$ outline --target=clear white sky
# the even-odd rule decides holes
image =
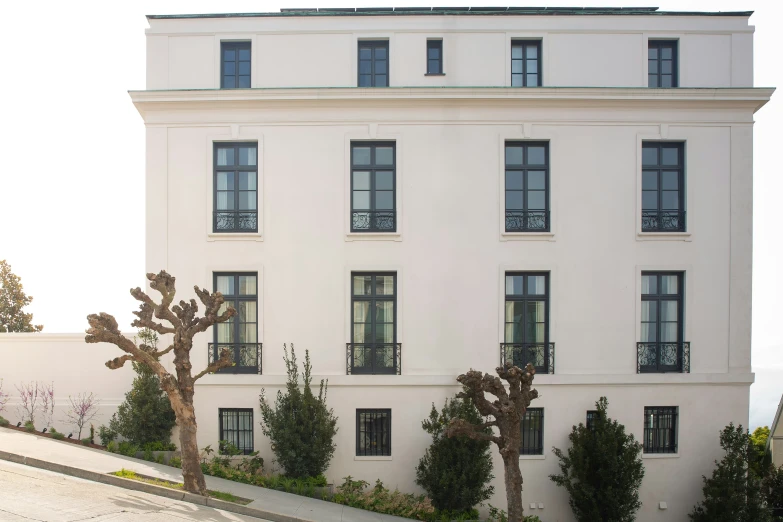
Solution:
[[[145,87],[145,14],[279,11],[280,7],[434,6],[472,5],[657,6],[664,10],[755,10],[750,22],[755,26],[755,86],[783,87],[783,0],[640,1],[635,3],[578,1],[553,4],[539,0],[395,0],[391,1],[305,0],[288,5],[279,1],[254,0],[188,1],[161,0],[124,2],[72,1],[4,2],[4,21],[0,37],[0,55],[4,72],[0,86],[0,153],[0,259],[7,259],[35,300],[30,309],[46,332],[83,332],[87,313],[105,311],[115,315],[123,328],[129,326],[136,304],[127,289],[144,284],[144,126],[125,91]],[[755,125],[753,359],[756,382],[751,388],[750,426],[770,424],[783,389],[783,274],[781,270],[781,239],[783,228],[781,159],[782,90],[757,115]]]

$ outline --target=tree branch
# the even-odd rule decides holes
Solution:
[[[457,418],[451,420],[445,432],[448,437],[463,435],[475,440],[480,440],[493,442],[500,446],[503,442],[502,438],[498,436],[480,431],[481,426],[472,424],[465,420]],[[496,423],[488,423],[491,425],[496,425]]]
[[[204,370],[192,378],[194,382],[202,377],[207,374],[215,372],[222,368],[230,366],[234,364],[231,360],[231,351],[227,348],[223,348],[221,351],[220,357],[218,360],[207,366]]]

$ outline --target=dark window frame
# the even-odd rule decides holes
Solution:
[[[350,337],[352,346],[358,344],[385,345],[390,343],[377,343],[376,326],[377,326],[375,310],[376,303],[380,301],[391,301],[393,309],[393,342],[392,340],[394,354],[393,366],[385,373],[394,374],[398,373],[400,362],[396,348],[398,335],[398,283],[397,272],[391,271],[352,271],[350,279],[351,308],[350,315]],[[372,319],[371,336],[372,341],[369,343],[360,343],[354,338],[355,332],[356,319],[354,313],[354,305],[355,301],[370,302],[372,307],[370,315]],[[371,284],[372,294],[368,295],[355,295],[353,287],[353,280],[355,276],[372,276]],[[376,276],[393,277],[393,293],[391,296],[387,295],[378,295],[376,292]],[[352,359],[351,364],[351,374],[365,373],[361,371],[357,372]]]
[[[527,408],[520,427],[522,436],[520,447],[520,455],[543,455],[544,443],[544,408]],[[525,429],[525,423],[532,423],[533,417],[537,417],[539,425],[537,434],[533,435],[533,440],[526,440],[526,434],[530,431]]]
[[[220,345],[232,344],[233,348],[235,361],[241,360],[239,355],[240,347],[244,345],[256,344],[259,351],[261,346],[258,333],[259,323],[259,307],[258,303],[259,291],[259,283],[258,272],[213,272],[213,287],[217,292],[218,286],[218,277],[234,277],[234,282],[235,294],[231,295],[224,295],[227,301],[233,301],[236,303],[237,315],[232,318],[233,322],[233,333],[234,341],[231,343],[220,343],[218,337],[218,328],[216,324],[213,328],[213,337],[215,354],[213,354],[214,360],[218,360],[220,356]],[[242,342],[239,340],[241,325],[252,324],[249,322],[239,322],[239,314],[238,305],[239,301],[256,302],[255,333],[256,342]],[[255,295],[239,295],[239,278],[244,276],[252,276],[256,278],[256,291]],[[256,366],[232,366],[218,370],[218,373],[260,373],[260,353],[256,353],[257,362]]]
[[[643,426],[644,432],[643,438],[644,454],[658,454],[663,453],[676,454],[678,450],[679,408],[676,406],[646,406],[644,409],[644,422]],[[660,424],[666,419],[669,425],[660,427]],[[648,428],[648,422],[651,417],[654,425]]]
[[[396,188],[397,174],[396,141],[351,141],[350,146],[350,216],[350,233],[397,233],[397,192]],[[377,171],[392,171],[392,210],[385,209],[377,210],[376,205],[376,175]],[[354,172],[370,172],[370,209],[354,209]],[[392,147],[392,165],[377,165],[376,160],[376,154],[377,148]],[[355,148],[370,147],[370,165],[354,165]],[[354,217],[354,213],[360,214],[369,213],[369,223],[367,228],[356,228],[356,221]],[[379,227],[379,214],[392,213],[392,228]]]
[[[359,40],[357,43],[357,86],[362,88],[385,87],[390,87],[390,47],[389,40]],[[371,65],[370,80],[370,85],[362,85],[361,82],[361,52],[362,48],[371,48],[372,57],[370,60]],[[386,52],[386,73],[385,75],[386,81],[384,85],[378,85],[376,76],[381,76],[375,71],[376,65],[375,50],[379,48],[385,48]]]
[[[511,42],[511,87],[540,87],[543,85],[542,81],[543,77],[542,62],[542,40],[538,39],[513,39]],[[537,74],[537,83],[534,85],[528,85],[528,65],[527,46],[535,46],[537,49],[537,72],[529,74]],[[513,73],[514,60],[522,61],[522,73]],[[522,47],[522,59],[517,59],[513,58],[514,47]],[[515,84],[514,81],[515,76],[521,77],[522,81],[521,85]]]
[[[655,337],[656,341],[639,341],[643,344],[654,344],[656,348],[656,367],[640,366],[640,373],[647,373],[680,372],[679,361],[674,365],[662,365],[661,356],[663,352],[662,345],[676,344],[678,350],[683,350],[684,337],[685,303],[685,271],[642,271],[641,276],[656,276],[656,293],[648,294],[641,292],[641,302],[655,302]],[[661,301],[677,301],[677,341],[661,341],[661,305]],[[661,276],[677,276],[677,294],[661,294]],[[682,360],[683,354],[679,353],[677,357],[678,361]],[[640,324],[652,321],[644,321],[642,316]]]
[[[541,232],[548,233],[551,229],[551,210],[550,195],[551,191],[550,172],[550,150],[548,141],[518,141],[506,141],[504,145],[504,166],[503,177],[504,195],[503,199],[504,209],[504,229],[506,233],[512,232]],[[544,210],[529,209],[528,196],[531,191],[539,192],[539,189],[529,189],[529,171],[544,171],[545,184],[544,189]],[[530,147],[544,147],[544,164],[529,164],[529,151]],[[522,192],[523,209],[508,209],[508,192]],[[508,173],[511,172],[522,172],[523,189],[508,189]],[[507,148],[523,147],[523,162],[519,164],[509,164]],[[522,225],[514,226],[515,220],[524,220]],[[545,226],[537,226],[542,218]],[[512,216],[518,212],[520,216]],[[534,222],[536,226],[530,226]]]
[[[508,347],[508,345],[543,345],[543,365],[534,365],[538,373],[549,373],[548,369],[552,363],[551,359],[552,355],[549,350],[550,342],[550,301],[551,287],[550,272],[536,271],[505,271],[503,280],[504,290],[503,325],[504,344]],[[506,303],[511,302],[544,302],[544,341],[531,342],[526,341],[527,322],[523,319],[523,332],[521,336],[522,341],[518,342],[506,338],[506,327],[509,323],[506,319]],[[528,288],[528,276],[543,276],[545,281],[545,294],[530,294]],[[523,294],[508,294],[506,278],[510,276],[523,276]]]
[[[670,39],[650,39],[648,42],[648,88],[675,88],[679,87],[679,41]],[[664,61],[672,61],[672,85],[668,87],[661,87],[662,79],[665,75],[662,71],[662,65]],[[666,48],[672,50],[672,60],[664,60],[662,57],[662,50]],[[650,72],[651,61],[656,63],[657,72]],[[656,58],[650,59],[650,50],[656,49]],[[656,85],[649,85],[654,77]]]
[[[356,408],[356,457],[375,456],[392,456],[392,408]],[[385,414],[387,421],[387,429],[386,434],[387,444],[379,446],[377,450],[368,451],[367,446],[362,450],[360,443],[361,434],[366,432],[362,432],[361,427],[362,427],[361,414],[370,415]],[[380,430],[381,442],[383,441],[382,435],[384,430]],[[376,430],[370,433],[376,434]],[[374,438],[371,434],[370,439]]]
[[[226,440],[235,444],[240,451],[245,455],[248,455],[254,451],[254,438],[253,415],[253,408],[219,408],[219,441]],[[239,427],[239,415],[249,413],[250,421],[249,423],[250,429],[240,430],[238,426],[236,430],[228,430],[236,433],[236,439],[233,440],[226,438],[223,421],[224,419],[224,414],[236,414],[236,422]],[[239,448],[239,434],[242,432],[249,433],[250,435],[249,439],[251,444],[251,448]],[[220,444],[218,450],[223,455],[223,449]]]
[[[220,89],[244,89],[252,87],[252,41],[221,41],[220,50]],[[227,75],[225,72],[226,61],[224,57],[224,50],[234,50],[235,54],[234,67],[235,71],[233,75],[234,82],[234,87],[229,87],[225,86],[225,78],[232,75]],[[246,50],[250,53],[249,67],[249,71],[248,75],[240,75],[240,67],[239,50]],[[239,82],[240,76],[248,76],[248,85],[240,87]]]
[[[598,417],[599,413],[598,410],[587,410],[586,414],[586,418],[585,427],[590,430],[593,430],[595,426],[594,425],[595,421]]]
[[[687,228],[685,169],[686,153],[684,141],[644,140],[642,144],[641,151],[642,156],[641,167],[642,177],[641,186],[642,196],[641,200],[642,232],[686,232]],[[663,193],[673,191],[669,189],[663,190],[663,171],[676,171],[678,176],[677,201],[678,209],[663,209]],[[663,165],[662,158],[664,148],[677,148],[677,165]],[[657,204],[656,209],[644,209],[644,192],[656,192],[656,198]],[[644,189],[645,172],[652,172],[656,172],[656,189]],[[644,150],[656,150],[656,165],[644,164]]]
[[[426,49],[426,75],[444,75],[443,68],[443,40],[441,39],[432,38],[427,40]],[[434,59],[430,58],[430,49],[438,50],[438,57]],[[436,65],[435,70],[431,67],[434,63]]]
[[[213,210],[212,233],[258,233],[259,205],[258,195],[259,191],[259,167],[260,159],[258,142],[225,142],[215,141],[213,145]],[[255,210],[240,210],[239,205],[240,198],[239,179],[239,172],[254,172],[256,181],[255,198]],[[218,210],[218,176],[219,172],[234,172],[234,187],[233,192],[234,204],[232,210]],[[239,165],[239,148],[255,148],[256,165]],[[218,165],[218,149],[233,147],[235,160],[233,165]],[[233,214],[234,228],[217,228],[220,212]],[[241,226],[243,214],[255,214],[254,226],[245,228]]]

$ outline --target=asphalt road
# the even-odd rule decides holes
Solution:
[[[234,514],[206,507],[94,482],[0,460],[0,522],[78,522],[82,521],[99,522],[107,521],[116,522],[159,522],[170,521],[257,522],[261,519]]]

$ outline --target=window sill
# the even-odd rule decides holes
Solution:
[[[555,241],[555,234],[552,232],[502,232],[500,239],[502,241]]]
[[[263,235],[260,233],[207,233],[207,242],[222,241],[263,241]]]
[[[425,73],[425,76],[444,76],[447,74],[443,73]]]
[[[692,241],[692,236],[691,232],[637,232],[637,241],[684,241],[688,242]]]
[[[402,241],[401,233],[397,232],[369,232],[365,233],[357,232],[350,232],[345,235],[345,241]]]
[[[642,458],[645,459],[662,459],[675,458],[679,458],[679,453],[643,453]]]
[[[356,461],[392,461],[392,457],[390,456],[355,456],[354,459]]]
[[[546,455],[542,454],[540,455],[521,455],[519,456],[519,460],[545,460],[546,456]]]

